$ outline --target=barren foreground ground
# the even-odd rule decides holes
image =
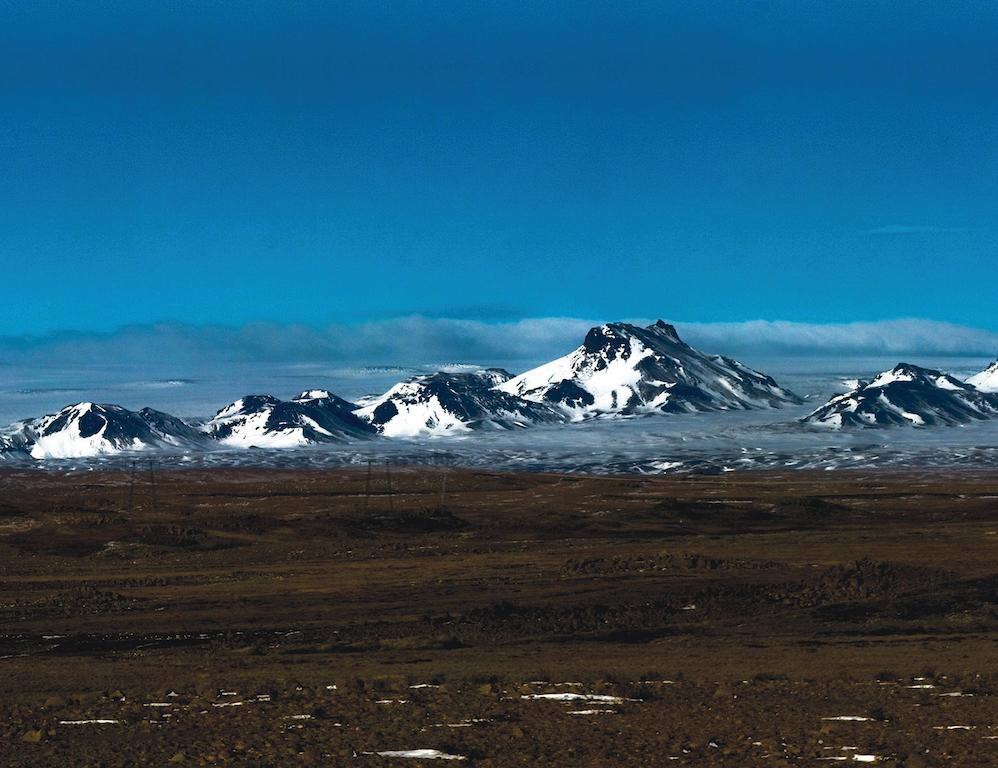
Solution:
[[[118,473],[0,474],[0,766],[366,766],[453,764],[481,766],[768,766],[846,764],[998,766],[998,477],[974,475],[751,473],[715,477],[655,478],[510,475],[393,467],[390,482],[382,466],[373,472],[213,471]],[[456,761],[424,764],[419,754]]]

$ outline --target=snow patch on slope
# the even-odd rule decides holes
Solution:
[[[980,391],[990,393],[998,393],[998,360],[997,360],[983,371],[967,379],[967,383],[975,387]]]

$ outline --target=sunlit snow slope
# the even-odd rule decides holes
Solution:
[[[510,374],[502,369],[486,369],[477,372],[463,373],[438,372],[430,375],[414,377],[396,385],[383,395],[357,411],[358,415],[371,423],[384,435],[394,437],[452,434],[479,429],[509,429],[565,420],[552,406],[525,400],[495,388],[510,379]]]
[[[972,385],[981,391],[991,393],[998,393],[998,359],[985,370],[967,379],[967,383]]]
[[[14,447],[19,447],[35,458],[73,458],[151,449],[195,447],[205,442],[205,435],[176,417],[147,408],[134,412],[117,405],[84,402],[68,406],[57,413],[14,424],[8,436]]]
[[[322,443],[336,442],[373,433],[373,429],[365,422],[354,415],[355,405],[324,390],[309,390],[287,402],[270,395],[248,395],[222,408],[204,427],[207,434],[227,447],[290,448]]]

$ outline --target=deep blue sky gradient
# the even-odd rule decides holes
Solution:
[[[364,1],[353,3],[4,3],[0,8],[0,251],[4,289],[0,335],[38,334],[60,329],[107,330],[128,323],[356,322],[411,313],[491,319],[531,316],[619,317],[660,316],[697,322],[762,318],[817,322],[926,317],[998,330],[995,296],[998,279],[998,4],[965,2],[417,3]]]

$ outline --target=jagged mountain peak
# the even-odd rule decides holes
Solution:
[[[667,323],[659,318],[653,325],[654,328],[666,334],[674,337],[678,339],[678,334],[674,325]]]
[[[796,395],[780,387],[773,379],[729,358],[701,353],[688,345],[680,338],[674,326],[660,320],[646,327],[625,323],[610,323],[591,328],[580,347],[565,356],[520,375],[499,386],[502,390],[529,400],[554,404],[575,419],[616,414],[627,415],[644,412],[687,412],[768,407],[801,402]]]
[[[638,339],[647,346],[654,346],[665,342],[687,346],[680,338],[674,326],[658,319],[654,324],[644,327],[624,322],[615,322],[593,327],[587,332],[581,348],[592,354],[606,352],[612,357],[620,356],[627,357],[630,353],[631,348],[629,343],[630,339]]]

